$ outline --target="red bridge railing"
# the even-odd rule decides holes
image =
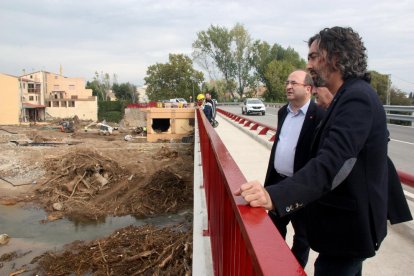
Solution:
[[[205,188],[208,213],[208,229],[205,230],[205,234],[210,236],[214,271],[215,275],[306,275],[304,271],[295,258],[287,245],[269,218],[265,210],[261,208],[253,208],[246,206],[246,202],[239,197],[232,195],[246,180],[219,137],[205,117],[203,112],[197,111],[197,117],[199,128],[201,155],[203,170],[203,184]]]
[[[270,141],[274,141],[275,139],[276,128],[265,124],[248,119],[245,117],[238,115],[232,113],[219,108],[218,107],[217,112],[221,113],[226,116],[238,123],[250,128],[250,130],[254,131],[258,130],[259,127],[261,127],[260,131],[259,131],[258,135],[265,135],[270,131],[275,132],[269,140]]]
[[[219,108],[216,111],[224,115],[234,121],[245,126],[250,128],[250,130],[255,131],[260,127],[262,128],[258,134],[260,135],[264,135],[269,131],[276,133],[276,128],[263,124],[247,118],[243,116],[237,115]],[[397,170],[401,183],[410,186],[414,188],[414,175],[408,174],[408,173]],[[275,135],[274,135],[268,140],[270,141],[274,141],[275,137]]]

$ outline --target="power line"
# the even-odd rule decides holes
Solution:
[[[398,77],[393,74],[392,77],[396,78],[407,83],[412,84],[414,85],[414,82],[408,81],[399,77]]]

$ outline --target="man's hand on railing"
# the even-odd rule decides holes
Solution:
[[[259,181],[255,180],[242,184],[240,188],[240,189],[233,193],[237,196],[242,196],[247,202],[250,206],[255,207],[262,207],[266,209],[267,210],[271,210],[273,209],[273,205],[269,195],[265,188],[263,186]]]

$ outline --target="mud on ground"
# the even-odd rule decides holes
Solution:
[[[103,136],[96,132],[61,133],[60,129],[50,126],[14,127],[1,127],[0,132],[0,149],[2,153],[0,157],[0,204],[14,204],[18,202],[33,202],[45,209],[48,213],[48,221],[66,217],[78,220],[100,220],[109,215],[115,216],[132,215],[139,217],[155,216],[167,213],[173,213],[192,207],[193,155],[193,145],[180,143],[136,143],[124,140],[125,133],[115,133],[110,136]],[[151,226],[137,227],[129,227],[119,230],[108,237],[90,242],[77,242],[72,244],[63,252],[46,253],[33,261],[38,263],[40,275],[82,275],[89,273],[93,275],[182,275],[190,273],[192,249],[191,221],[185,225],[158,229]],[[17,146],[22,141],[29,141],[29,145]],[[34,140],[39,146],[29,146]],[[10,252],[11,258],[19,257]],[[0,255],[0,260],[8,257]]]

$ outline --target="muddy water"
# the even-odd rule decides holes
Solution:
[[[63,219],[46,223],[41,222],[47,218],[46,213],[40,209],[31,207],[11,206],[6,206],[0,205],[0,234],[8,234],[11,238],[6,245],[0,245],[0,257],[7,253],[16,252],[20,257],[8,262],[1,262],[0,260],[0,275],[7,275],[11,272],[15,271],[23,265],[30,263],[32,259],[46,251],[60,250],[64,244],[77,240],[91,240],[110,235],[115,230],[131,225],[140,226],[140,225],[149,224],[160,226],[164,226],[179,223],[185,220],[185,212],[177,215],[160,216],[155,218],[137,219],[132,216],[116,217],[108,217],[103,221],[90,223]],[[19,275],[31,275],[25,273]],[[2,268],[1,263],[4,263]]]

